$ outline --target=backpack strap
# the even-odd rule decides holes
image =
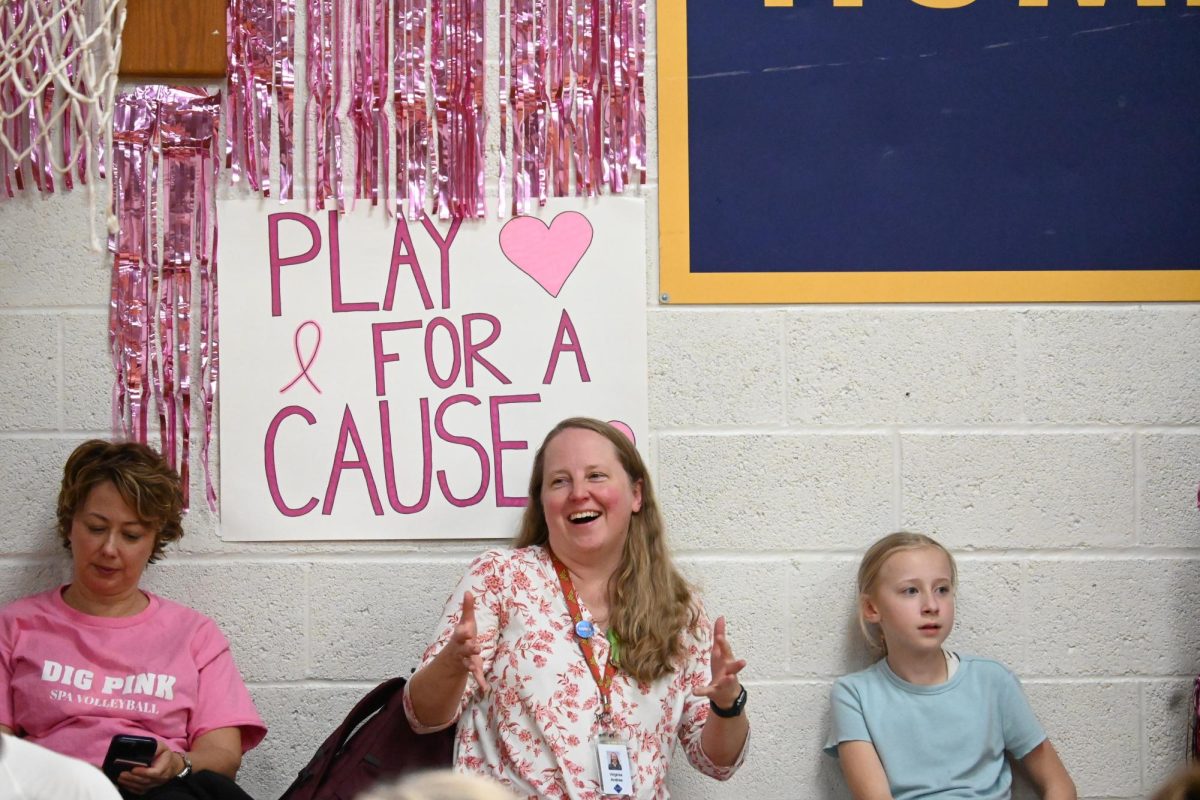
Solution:
[[[337,750],[341,749],[353,734],[355,730],[373,715],[385,707],[393,697],[403,691],[406,684],[406,679],[402,677],[395,677],[385,681],[376,687],[361,699],[348,714],[337,730]]]
[[[335,758],[360,726],[387,705],[391,698],[404,689],[407,680],[402,677],[394,677],[380,684],[359,700],[340,725],[327,739],[312,761],[304,767],[298,775],[298,780],[315,776],[314,786],[320,785],[333,764]]]
[[[1194,764],[1200,762],[1200,675],[1195,679],[1189,718],[1187,751],[1185,760]]]

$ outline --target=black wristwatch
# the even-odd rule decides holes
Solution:
[[[747,699],[747,692],[744,686],[741,686],[739,694],[731,707],[724,709],[718,706],[710,699],[710,705],[711,711],[721,718],[733,718],[742,715]]]

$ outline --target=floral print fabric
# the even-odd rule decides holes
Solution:
[[[638,683],[622,671],[612,680],[612,730],[602,731],[596,716],[600,705],[598,689],[580,650],[560,586],[545,548],[537,546],[515,550],[492,550],[481,555],[472,564],[447,603],[435,642],[426,651],[421,666],[432,660],[448,640],[461,615],[462,597],[468,589],[476,598],[475,614],[489,692],[484,693],[470,677],[460,707],[455,760],[457,770],[493,776],[521,797],[597,800],[601,797],[595,741],[601,733],[612,734],[628,745],[634,781],[633,796],[645,800],[668,798],[666,775],[674,745],[679,740],[690,763],[703,773],[721,780],[728,779],[740,765],[746,749],[732,767],[717,767],[701,749],[701,730],[710,710],[706,698],[693,696],[692,689],[710,682],[711,625],[701,606],[698,634],[684,633],[687,658],[682,667],[650,684]],[[592,639],[600,666],[606,665],[610,647],[601,629]],[[434,730],[415,719],[406,693],[405,708],[416,731]],[[583,616],[590,619],[592,614],[581,604]]]

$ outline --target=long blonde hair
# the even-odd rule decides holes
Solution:
[[[514,547],[547,545],[549,532],[541,499],[546,449],[549,442],[565,430],[573,428],[593,431],[611,442],[632,484],[642,483],[642,508],[632,515],[620,564],[609,581],[610,627],[620,640],[620,668],[640,682],[651,682],[673,671],[685,654],[681,637],[686,628],[694,630],[699,621],[691,587],[674,566],[665,541],[665,529],[646,467],[635,446],[623,433],[607,423],[591,418],[577,417],[563,420],[550,431],[536,453],[530,478],[528,501]]]
[[[886,655],[887,645],[879,626],[866,620],[864,605],[874,587],[880,572],[888,559],[898,552],[928,548],[939,550],[946,555],[950,567],[952,584],[957,588],[957,570],[956,563],[951,553],[942,545],[931,537],[918,533],[902,531],[889,534],[875,542],[866,552],[859,567],[857,579],[858,597],[858,620],[861,631],[870,646]]]

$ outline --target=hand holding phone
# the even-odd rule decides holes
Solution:
[[[119,734],[112,737],[102,768],[105,775],[115,783],[123,772],[139,766],[150,766],[157,751],[157,741],[152,737]]]

